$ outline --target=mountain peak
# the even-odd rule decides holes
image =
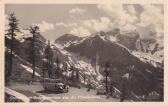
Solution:
[[[65,34],[61,36],[55,40],[55,43],[62,44],[60,45],[65,45],[71,43],[75,41],[77,41],[83,38],[70,34]]]

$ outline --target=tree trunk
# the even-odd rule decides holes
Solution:
[[[108,94],[108,82],[107,75],[107,71],[106,73],[106,94]]]
[[[51,58],[50,53],[50,49],[49,47],[48,54],[48,70],[49,78],[51,78]]]
[[[13,66],[12,68],[13,62],[13,43],[14,31],[12,29],[11,40],[11,46],[10,50],[11,48],[10,53],[10,66],[8,74],[8,76],[11,76],[12,74],[12,70]]]
[[[36,77],[35,76],[35,44],[34,46],[35,39],[35,35],[33,33],[33,58],[32,63],[33,71],[32,78]]]

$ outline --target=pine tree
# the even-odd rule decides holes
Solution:
[[[47,69],[47,59],[46,61],[45,57],[43,57],[42,68],[42,77],[45,78]]]
[[[79,70],[77,68],[76,73],[76,79],[78,83],[79,81]]]
[[[86,76],[85,72],[83,76],[84,84],[86,83]]]
[[[160,69],[157,77],[158,79],[158,84],[159,82],[158,86],[159,84],[158,88],[158,92],[160,95],[160,96],[159,100],[162,101],[164,100],[164,68],[163,70],[164,66],[164,60],[163,60],[161,65],[162,67],[161,71]]]
[[[9,20],[9,24],[7,25],[9,25],[9,29],[7,30],[7,34],[5,34],[11,37],[10,53],[10,59],[9,63],[10,61],[9,66],[9,71],[7,76],[11,76],[12,74],[12,70],[13,66],[12,68],[13,63],[13,59],[12,61],[13,55],[13,46],[14,36],[16,36],[16,32],[20,32],[18,25],[19,25],[18,21],[19,21],[16,17],[14,13],[12,13],[11,15],[10,13],[8,20]]]
[[[75,67],[71,66],[69,71],[71,72],[70,79],[73,83],[74,80],[74,68]]]
[[[60,75],[60,67],[59,66],[60,62],[58,56],[57,56],[55,60],[56,64],[56,70],[57,76],[59,79]]]
[[[126,90],[125,85],[123,82],[121,90],[120,102],[123,102],[125,99],[126,93],[125,88]]]
[[[35,63],[38,59],[38,58],[40,55],[40,50],[38,49],[41,49],[37,46],[39,45],[38,38],[39,34],[40,35],[39,31],[40,31],[39,27],[35,25],[31,25],[33,26],[30,26],[29,30],[33,37],[32,37],[30,45],[29,53],[29,57],[28,57],[30,61],[31,63],[32,61],[32,65],[33,71],[32,78],[36,77],[35,76],[35,72],[36,72],[35,68],[36,64]]]
[[[46,48],[45,49],[45,53],[44,54],[46,59],[46,63],[47,65],[46,64],[48,73],[49,78],[52,78],[52,74],[53,64],[53,52],[50,46],[50,41],[48,41],[48,44]]]
[[[58,55],[55,60],[56,64],[56,74],[59,79],[62,75],[60,67],[60,58],[59,60]]]

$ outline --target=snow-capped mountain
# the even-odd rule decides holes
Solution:
[[[66,68],[68,70],[73,66],[74,68],[79,70],[81,83],[88,83],[84,81],[85,77],[90,82],[95,85],[93,86],[95,87],[103,81],[105,77],[105,65],[108,61],[111,64],[109,68],[110,70],[110,80],[114,83],[117,89],[121,89],[121,83],[123,83],[122,78],[126,78],[127,90],[131,90],[135,94],[140,96],[148,92],[156,91],[158,83],[156,77],[159,71],[162,70],[162,61],[157,61],[157,59],[153,59],[153,55],[154,55],[163,48],[155,46],[153,50],[153,54],[149,55],[145,54],[146,52],[142,51],[138,51],[136,46],[139,41],[144,42],[140,38],[138,32],[135,30],[127,32],[121,31],[118,29],[114,29],[107,32],[101,31],[93,34],[84,38],[77,37],[73,35],[67,34],[64,35],[51,44],[52,50],[53,48],[54,60],[58,57],[61,64],[61,68]],[[27,58],[28,53],[27,52],[29,44],[32,39],[32,36],[29,36],[25,34],[18,39],[16,38],[14,40],[14,51],[17,56],[13,59],[14,63],[17,67],[14,66],[14,75],[16,75],[16,79],[20,77],[15,73],[21,72],[20,73],[26,76],[32,72],[31,67],[31,63]],[[46,46],[46,40],[43,36],[39,35],[38,37],[39,41],[38,48],[42,53]],[[37,65],[37,71],[36,75],[41,78],[42,73],[41,62],[39,61]],[[10,37],[5,36],[5,42],[6,48],[10,49]],[[62,75],[68,76],[70,75],[70,71],[65,71]],[[133,68],[135,70],[133,71],[130,70],[130,66]],[[10,53],[6,52],[6,56],[8,57]],[[22,73],[24,69],[27,73]],[[162,38],[160,38],[160,43],[162,42]],[[24,39],[22,42],[20,39]]]
[[[15,54],[13,57],[13,64],[14,64],[13,68],[13,72],[12,74],[14,79],[17,80],[23,80],[29,78],[27,79],[31,79],[32,69],[32,65],[31,61],[29,61],[28,57],[30,48],[30,44],[32,40],[32,38],[31,34],[23,33],[22,34],[18,33],[17,33],[13,41],[13,53]],[[95,83],[93,84],[97,83],[94,78],[95,72],[94,66],[93,68],[88,61],[83,59],[83,58],[76,57],[75,54],[72,54],[68,52],[63,49],[61,44],[56,44],[51,42],[51,47],[53,51],[54,57],[54,63],[53,63],[55,66],[55,60],[58,56],[59,60],[60,64],[61,62],[60,68],[64,68],[67,67],[67,71],[62,73],[66,76],[67,76],[71,74],[68,70],[69,70],[71,66],[79,70],[81,83],[86,83],[88,82],[84,82],[84,76],[85,74],[87,81],[89,77],[90,81],[91,80],[90,82]],[[6,56],[6,70],[8,70],[8,63],[10,55],[9,56],[10,50],[10,43],[11,41],[10,36],[5,35]],[[44,50],[47,44],[46,43],[46,39],[41,35],[37,35],[39,36],[36,36],[38,40],[38,45],[37,43],[36,49],[38,49],[42,52],[44,52]],[[41,56],[41,59],[36,60],[36,70],[35,74],[36,78],[38,78],[42,77],[42,53],[38,55]],[[70,35],[65,35],[66,37],[68,36],[68,39],[66,40],[69,40]],[[62,41],[59,39],[60,42],[59,43]],[[63,41],[64,43],[67,41]],[[65,46],[64,44],[63,46]],[[53,71],[55,71],[54,69]],[[74,38],[73,39],[74,41]],[[20,74],[17,74],[18,73]]]
[[[90,36],[84,37],[83,38],[70,34],[66,34],[56,39],[55,43],[56,43],[62,46],[63,47],[67,47],[72,44],[78,44],[82,42],[86,39],[90,37],[94,37],[96,35],[100,35],[101,37],[102,38],[112,42],[116,42],[124,46],[130,50],[135,51],[147,53],[151,54],[155,57],[158,57],[159,60],[159,57],[162,61],[163,59],[163,36],[159,37],[156,36],[152,37],[146,37],[148,38],[141,37],[141,36],[136,29],[125,27],[127,28],[117,28],[110,30],[106,32],[102,31],[95,33],[91,34]]]
[[[74,43],[63,49],[76,54],[80,57],[84,57],[90,60],[91,65],[94,66],[95,64],[95,59],[97,54],[99,56],[98,65],[100,66],[100,70],[101,75],[105,76],[104,69],[106,61],[111,63],[110,70],[111,76],[111,80],[118,83],[118,86],[121,81],[122,76],[127,73],[127,77],[128,75],[130,79],[127,83],[132,84],[132,88],[128,88],[131,89],[135,93],[140,95],[146,92],[146,90],[149,92],[155,90],[156,90],[157,84],[157,78],[155,77],[160,69],[161,62],[159,61],[160,62],[153,60],[151,62],[150,59],[146,57],[146,60],[150,60],[145,62],[145,55],[141,54],[141,57],[134,54],[126,46],[121,44],[118,42],[107,39],[108,34],[107,36],[103,31],[100,32],[90,36],[83,39],[82,42],[78,43]],[[134,72],[130,72],[127,68],[129,67],[127,66],[133,66],[135,71]],[[146,82],[146,84],[143,83]]]
[[[63,46],[68,46],[75,41],[78,41],[82,39],[82,38],[79,37],[71,34],[65,34],[63,35],[57,39],[56,38],[55,43],[59,44]]]
[[[114,29],[110,31],[106,32],[106,37],[107,35],[108,39],[112,39],[114,41],[113,39],[115,39],[115,41],[121,44],[126,47],[130,50],[141,52],[148,53],[163,59],[163,36],[159,37],[155,36],[147,37],[146,38],[142,37],[141,36],[136,29],[129,29],[129,30],[125,28],[126,29],[122,28],[124,29],[115,28],[117,29]]]
[[[109,31],[106,33],[109,38],[111,37],[115,37],[117,42],[127,47],[128,49],[133,50],[137,50],[136,45],[137,41],[140,37],[139,33],[135,30],[126,30],[117,28],[115,29],[114,29],[110,31]]]

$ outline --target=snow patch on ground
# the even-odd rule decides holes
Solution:
[[[14,56],[18,59],[24,63],[28,65],[30,65],[32,64],[28,62],[23,59],[19,56],[13,51],[12,53],[13,55]],[[9,52],[10,52],[10,48],[9,50],[6,46],[5,49],[5,50]],[[35,68],[39,70],[38,66],[37,68],[36,66]]]
[[[95,79],[100,80],[104,77],[98,72],[97,71],[97,74],[95,69],[87,59],[83,57],[79,58],[77,57],[81,57],[75,54],[70,53],[62,48],[64,48],[64,46],[62,46],[59,44],[55,43],[54,45],[58,48],[61,53],[68,58],[68,61],[66,63],[69,68],[72,66],[74,66],[74,67],[79,69],[82,71],[79,73],[84,74],[90,76],[96,76],[98,77]],[[65,74],[64,72],[64,75],[69,76],[72,74],[70,72],[66,72]],[[84,40],[79,41],[81,42]],[[76,41],[75,43],[77,43]]]
[[[5,91],[6,93],[16,97],[17,98],[23,100],[25,102],[29,102],[29,98],[24,95],[13,90],[6,87],[5,86]]]
[[[127,73],[122,76],[122,77],[127,79],[128,81],[129,77],[129,73]]]
[[[20,60],[21,61],[25,62],[25,63],[30,65],[30,63],[24,60],[13,51],[12,53],[13,55],[14,56]],[[9,50],[6,46],[5,48],[5,52],[6,50],[9,54],[10,52],[10,48]]]
[[[162,61],[156,58],[149,54],[140,52],[134,52],[136,51],[132,52],[132,56],[133,55],[137,57],[142,61],[146,63],[150,63],[151,64],[155,67],[157,67],[159,63],[162,63]]]
[[[100,37],[103,41],[107,41],[105,39],[105,36],[100,36]]]
[[[22,28],[20,28],[20,32],[16,32],[16,36],[13,37],[18,41],[22,43],[25,41],[25,38],[33,37],[32,36],[29,31],[30,30],[25,30]],[[11,36],[7,35],[5,36],[9,39],[11,39]]]
[[[21,64],[19,65],[24,68],[24,69],[30,73],[33,73],[33,70],[29,67],[25,65]],[[40,74],[36,72],[35,71],[35,75],[40,77]]]
[[[71,56],[71,54],[65,50],[64,51],[64,46],[61,45],[57,43],[55,43],[54,46],[58,48],[61,53],[67,56]]]
[[[113,42],[116,42],[117,41],[116,37],[112,36],[109,36],[109,40]]]
[[[62,46],[66,47],[70,46],[72,43],[72,41],[70,41],[65,44]]]
[[[90,73],[94,74],[92,75],[96,75],[96,74],[93,67],[92,68],[91,64],[88,64],[88,63],[81,60],[77,61],[77,63],[75,65],[75,67],[80,69],[84,70],[88,71],[86,70],[90,71]]]

